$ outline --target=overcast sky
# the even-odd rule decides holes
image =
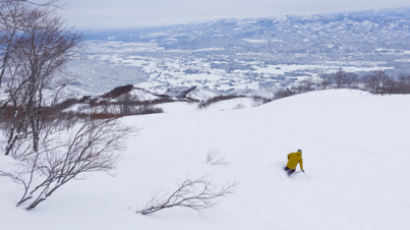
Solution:
[[[60,11],[62,15],[70,26],[75,26],[79,28],[101,28],[124,27],[154,26],[187,23],[223,18],[267,17],[271,17],[285,15],[302,15],[322,13],[349,11],[354,11],[368,9],[390,8],[410,6],[410,0],[299,0],[60,0],[64,7]]]

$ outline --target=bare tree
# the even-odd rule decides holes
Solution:
[[[313,88],[314,86],[314,81],[313,83],[312,79],[305,79],[303,80],[295,87],[298,93],[303,93],[311,91],[315,88]]]
[[[357,89],[359,86],[359,81],[357,75],[351,72],[345,72],[344,83],[344,87],[348,88],[349,89]]]
[[[125,116],[129,115],[134,114],[136,109],[135,110],[135,105],[133,104],[132,97],[129,93],[127,93],[118,97],[118,101],[120,112],[121,115],[125,115]]]
[[[70,58],[70,50],[79,42],[79,35],[70,33],[63,30],[62,23],[59,18],[50,15],[41,11],[35,10],[28,11],[27,20],[28,24],[25,28],[24,35],[18,41],[20,45],[18,59],[23,65],[23,76],[28,79],[27,87],[25,88],[25,92],[27,100],[24,105],[25,109],[25,114],[24,121],[28,122],[33,139],[33,147],[34,151],[38,151],[38,144],[39,134],[42,128],[42,108],[45,104],[43,95],[45,88],[49,87],[54,75]]]
[[[342,88],[344,82],[345,74],[344,74],[345,72],[341,69],[339,69],[334,75],[334,79],[336,86],[336,88]]]
[[[1,62],[0,69],[0,89],[1,87],[4,76],[6,73],[7,66],[14,51],[13,50],[18,43],[18,37],[22,36],[22,31],[27,24],[26,17],[25,19],[28,10],[27,5],[47,7],[48,6],[55,6],[58,0],[39,1],[15,0],[0,0],[0,58]]]
[[[0,73],[0,87],[1,89],[2,82],[9,62],[13,47],[15,46],[15,40],[16,34],[18,30],[21,25],[21,21],[19,19],[23,17],[21,8],[18,6],[7,4],[2,2],[0,6],[0,23],[1,33],[0,42],[2,49],[0,49],[1,60]]]
[[[328,75],[324,74],[319,77],[321,77],[321,81],[320,86],[322,89],[326,89],[331,88],[332,84],[332,82],[330,78],[329,79]]]
[[[334,79],[335,87],[338,88],[356,88],[358,85],[358,81],[357,77],[354,73],[350,72],[346,72],[342,70],[344,69],[339,69],[336,73],[332,74],[332,78]]]
[[[21,30],[24,24],[25,10],[19,2],[20,1],[0,1],[0,71],[0,89],[2,88],[5,77],[7,82],[11,82],[15,83],[16,78],[19,74],[19,70],[21,66],[15,59],[16,48],[18,44],[17,41],[21,34]],[[1,101],[0,114],[0,119],[1,119],[6,108],[12,100],[11,96],[7,99]],[[3,91],[12,90],[13,92],[16,88],[21,89],[21,87],[15,87],[12,89],[9,86],[15,86],[15,84],[10,85]],[[12,94],[16,96],[15,92]]]
[[[61,86],[56,90],[52,83],[56,80],[56,74],[71,58],[72,50],[78,43],[80,39],[80,34],[70,32],[64,28],[62,21],[54,13],[53,9],[58,0],[0,0],[0,85],[2,91],[7,93],[8,98],[0,102],[0,122],[6,123],[7,144],[5,148],[5,154],[14,157],[19,164],[16,171],[5,172],[0,170],[0,176],[6,176],[23,187],[23,193],[16,206],[27,204],[26,209],[30,210],[43,202],[57,190],[70,181],[86,173],[95,172],[107,172],[115,167],[116,159],[116,153],[119,148],[119,142],[130,130],[119,125],[117,119],[93,120],[68,120],[55,106],[60,97]]]
[[[410,93],[410,75],[401,74],[398,78],[397,87],[397,93]]]
[[[150,201],[146,207],[136,212],[143,215],[147,215],[166,209],[176,207],[184,207],[192,209],[199,211],[210,208],[214,207],[217,203],[218,199],[226,196],[233,193],[233,191],[235,184],[233,183],[218,187],[218,186],[213,185],[210,181],[205,178],[201,178],[197,179],[187,179],[182,182],[174,192],[169,195],[165,197],[155,197]]]
[[[120,125],[116,119],[111,119],[107,120],[89,120],[69,128],[65,127],[49,126],[46,132],[42,134],[39,149],[38,151],[33,151],[31,147],[32,143],[23,138],[15,150],[19,152],[15,157],[20,163],[18,170],[14,172],[0,172],[0,175],[8,177],[23,187],[23,193],[17,204],[19,206],[29,201],[26,209],[31,210],[51,196],[55,191],[70,181],[77,178],[81,175],[93,172],[108,172],[114,168],[116,164],[117,158],[116,152],[120,149],[120,142],[131,130]],[[65,135],[70,135],[70,138],[64,138]],[[66,131],[61,132],[62,128]]]
[[[365,88],[369,91],[373,93],[381,93],[379,94],[389,93],[390,90],[392,86],[392,79],[383,71],[375,71],[365,77]]]
[[[322,80],[320,85],[322,89],[335,88],[351,88],[355,89],[359,88],[359,83],[360,83],[359,79],[355,73],[342,71],[344,70],[340,68],[337,72],[329,74],[323,74],[320,76]]]
[[[298,93],[296,92],[295,91],[288,88],[284,88],[286,89],[279,89],[276,93],[275,91],[274,98],[277,99],[283,98],[287,97],[292,96]]]
[[[50,6],[58,2],[53,0],[47,1],[28,1],[11,0],[7,1],[0,1],[0,26],[2,35],[0,41],[2,49],[0,52],[1,57],[0,74],[0,86],[5,78],[7,83],[5,91],[9,94],[8,99],[4,100],[0,108],[0,119],[3,120],[4,113],[7,109],[9,115],[8,120],[10,122],[8,126],[8,145],[6,155],[10,152],[18,138],[30,136],[33,142],[33,149],[37,152],[40,132],[44,128],[43,119],[45,111],[49,111],[44,107],[51,107],[50,102],[45,102],[44,92],[46,88],[51,88],[51,83],[55,78],[55,73],[70,59],[71,55],[70,51],[78,44],[80,37],[77,33],[71,33],[64,29],[63,25],[60,19],[54,15],[52,10],[50,10],[45,6]],[[57,94],[51,97],[56,98]]]
[[[1,59],[0,74],[0,90],[3,85],[4,87],[3,81],[6,77],[6,87],[4,90],[8,95],[7,99],[1,101],[2,104],[0,108],[0,120],[6,124],[8,142],[5,153],[7,156],[19,135],[16,135],[17,121],[21,114],[20,112],[22,107],[18,108],[23,99],[20,94],[24,86],[27,81],[21,77],[21,64],[16,59],[17,48],[19,39],[22,35],[22,29],[25,23],[25,17],[26,10],[23,6],[21,1],[0,1],[0,28],[1,33],[0,44],[0,55]],[[7,113],[8,119],[4,119],[4,114]]]

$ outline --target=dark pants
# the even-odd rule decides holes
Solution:
[[[287,171],[288,176],[292,175],[296,170],[297,169],[290,169],[287,167],[285,167],[284,170]]]

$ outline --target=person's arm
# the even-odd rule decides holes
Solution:
[[[288,160],[289,160],[292,153],[289,153],[288,156]]]
[[[303,164],[303,158],[300,158],[300,167],[302,171],[304,171]]]

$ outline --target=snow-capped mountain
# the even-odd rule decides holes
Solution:
[[[410,8],[404,9],[386,10],[307,16],[286,16],[279,18],[239,19],[227,19],[198,24],[192,24],[153,28],[129,30],[114,30],[86,33],[88,39],[130,42],[151,42],[167,50],[172,49],[194,50],[205,49],[218,49],[240,51],[259,51],[271,53],[330,53],[375,52],[377,48],[394,49],[405,49],[410,50]]]

